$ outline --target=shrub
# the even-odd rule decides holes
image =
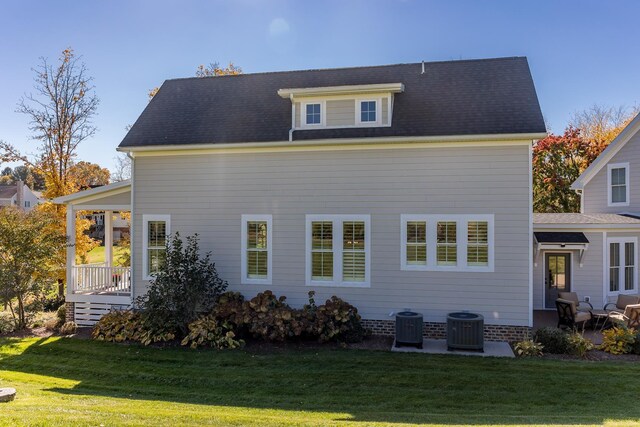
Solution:
[[[15,321],[12,315],[8,312],[0,312],[0,334],[9,334],[15,330]]]
[[[219,295],[225,291],[228,283],[219,277],[214,264],[211,260],[211,253],[207,253],[202,259],[199,255],[198,235],[186,237],[186,246],[181,239],[178,232],[167,242],[166,251],[166,258],[163,267],[151,282],[147,294],[136,300],[137,305],[143,309],[142,320],[145,330],[153,337],[166,337],[178,333],[185,336],[188,332],[188,325],[198,318],[199,313],[207,313],[212,310]]]
[[[63,304],[58,308],[56,312],[57,324],[58,327],[62,326],[66,321],[66,306]]]
[[[587,352],[593,350],[595,347],[592,341],[584,337],[580,332],[574,332],[569,335],[568,339],[569,349],[571,353],[583,358],[586,356]]]
[[[282,296],[278,298],[269,290],[258,294],[250,300],[243,303],[242,322],[240,326],[244,326],[252,336],[263,339],[267,341],[282,341],[301,336],[307,328],[299,310],[294,310],[285,303],[286,297]]]
[[[636,339],[636,332],[634,329],[630,329],[624,326],[620,325],[607,330],[603,331],[603,342],[599,348],[604,351],[613,354],[625,354],[629,353],[633,350]]]
[[[361,324],[361,318],[354,306],[335,296],[333,296],[322,305],[316,307],[313,299],[314,293],[309,292],[310,304],[304,308],[314,314],[312,315],[313,321],[311,327],[311,334],[318,337],[319,342],[326,342],[332,340],[338,340],[350,342],[356,342],[361,341],[365,334],[365,331]]]
[[[240,347],[244,345],[244,341],[236,339],[236,335],[233,330],[232,326],[226,322],[221,323],[214,317],[210,315],[200,318],[189,324],[189,334],[182,340],[181,345],[185,346],[188,345],[193,349],[203,346],[209,346],[218,349],[231,349]]]
[[[537,331],[534,338],[536,342],[541,343],[547,353],[558,354],[566,354],[570,352],[569,335],[559,328],[545,327]]]
[[[532,340],[524,340],[515,344],[515,352],[518,357],[539,357],[543,355],[543,345]]]
[[[129,310],[113,311],[103,316],[95,325],[92,332],[92,338],[100,341],[121,342],[129,340],[135,341],[139,341],[143,332],[141,326],[141,318],[139,313]]]
[[[63,335],[68,335],[75,334],[77,330],[77,326],[75,322],[71,321],[64,323],[60,329],[60,333]]]
[[[640,355],[640,331],[637,331],[636,333],[634,342],[632,348],[631,353],[638,355]]]
[[[44,327],[50,330],[54,330],[58,327],[57,323],[58,321],[56,313],[52,312],[38,312],[32,314],[29,319],[29,327],[33,328],[37,328]]]

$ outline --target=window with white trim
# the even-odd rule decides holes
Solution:
[[[637,255],[636,250],[637,242],[637,238],[621,238],[608,238],[608,274],[609,278],[608,283],[609,288],[607,292],[611,295],[623,293],[635,293],[637,289]]]
[[[360,101],[360,121],[363,123],[371,122],[374,123],[377,121],[377,101]]]
[[[620,163],[618,164],[608,164],[608,202],[609,206],[629,206],[629,163]]]
[[[26,208],[30,208],[31,207],[31,203],[30,201],[26,201],[25,200],[24,205]]]
[[[170,234],[170,215],[143,215],[143,276],[145,280],[149,280],[153,278],[157,272],[163,268],[166,260],[166,244]]]
[[[306,121],[305,119],[305,124],[310,125],[318,125],[322,123],[321,116],[321,103],[310,103],[305,105],[305,110],[306,116],[305,114]]]
[[[241,273],[242,277],[241,284],[271,284],[272,270],[272,215],[242,215],[241,251],[241,260],[242,264]]]
[[[370,283],[370,215],[306,215],[306,237],[307,254],[306,271],[307,285],[368,287]]]
[[[492,272],[494,268],[494,240],[493,231],[494,215],[401,215],[401,269],[406,270],[478,271]]]

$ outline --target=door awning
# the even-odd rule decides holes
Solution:
[[[534,265],[537,266],[537,262],[541,251],[546,250],[575,250],[580,252],[579,259],[580,267],[582,267],[584,255],[588,249],[589,241],[582,232],[534,232],[535,248],[535,252]]]

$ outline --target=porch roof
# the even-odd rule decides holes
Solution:
[[[116,210],[130,210],[131,204],[131,184],[130,180],[126,180],[79,192],[53,199],[54,203],[73,206],[74,210],[99,210],[103,209]]]
[[[631,214],[618,214],[596,213],[582,214],[584,213],[534,213],[533,218],[534,228],[542,229],[551,227],[555,228],[559,226],[569,228],[591,228],[595,227],[602,228],[612,227],[613,228],[619,227],[640,228],[640,218]]]
[[[585,235],[581,232],[535,232],[534,234],[535,238],[538,243],[571,244],[588,244],[589,241]]]

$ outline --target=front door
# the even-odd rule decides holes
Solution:
[[[546,271],[545,278],[545,307],[549,309],[555,309],[555,301],[558,297],[558,292],[570,291],[570,278],[571,254],[565,253],[545,253],[545,260]]]

